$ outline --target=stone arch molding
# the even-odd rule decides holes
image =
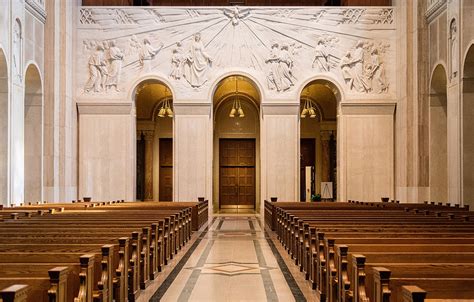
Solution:
[[[378,98],[393,98],[395,88],[396,48],[396,21],[395,11],[390,7],[365,8],[359,7],[307,8],[259,7],[195,7],[103,8],[85,7],[79,10],[76,58],[76,92],[78,99],[85,98],[116,99],[123,98],[129,90],[127,83],[133,82],[147,74],[159,73],[167,79],[177,98],[200,100],[210,96],[222,72],[246,71],[259,86],[263,99],[286,99],[297,94],[297,90],[305,80],[317,74],[335,79],[341,86],[341,92],[361,98],[371,95]]]
[[[297,90],[298,94],[298,97],[300,97],[305,87],[313,82],[321,81],[322,82],[326,82],[330,87],[328,88],[332,90],[332,91],[336,97],[337,105],[338,105],[346,99],[346,97],[344,94],[344,90],[342,85],[335,78],[325,75],[317,75],[307,79],[301,83]]]
[[[127,100],[129,100],[133,103],[133,107],[135,107],[135,100],[136,90],[141,83],[149,80],[154,81],[152,80],[157,81],[162,83],[167,86],[170,89],[172,97],[175,98],[176,93],[171,84],[166,77],[162,74],[158,74],[150,73],[151,74],[146,74],[141,76],[130,83],[126,90],[127,92]]]
[[[211,89],[209,89],[207,99],[213,102],[214,95],[219,86],[219,83],[226,78],[232,76],[239,76],[246,77],[251,80],[255,87],[258,92],[260,100],[259,101],[261,104],[265,98],[265,91],[264,87],[257,77],[253,75],[247,70],[238,69],[238,70],[229,71],[225,71],[219,74],[213,81],[210,85]]]
[[[441,68],[444,73],[444,75],[447,79],[449,75],[448,75],[447,71],[448,71],[446,62],[443,60],[438,60],[434,65],[433,63],[433,67],[430,73],[429,83],[430,91],[431,94],[431,87],[433,83],[434,80],[437,80],[433,77],[437,74],[434,73]]]
[[[40,83],[41,89],[40,93],[42,94],[44,91],[44,87],[43,82],[44,84],[43,74],[37,62],[33,60],[27,60],[29,61],[25,62],[25,67],[22,73],[22,77],[25,83],[24,84],[25,87],[26,83],[26,75],[29,69],[29,68],[34,67],[36,70],[37,71]]]
[[[6,48],[0,43],[0,57],[3,58],[4,58],[4,60],[3,64],[5,64],[7,74],[5,75],[9,75],[10,68],[9,61],[7,59],[8,57],[8,53]]]

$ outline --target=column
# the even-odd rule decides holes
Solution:
[[[143,131],[145,142],[145,195],[144,200],[153,200],[153,151],[154,135],[154,131]]]
[[[262,199],[268,199],[275,197],[282,201],[295,201],[299,200],[299,162],[300,158],[299,153],[299,104],[289,100],[285,103],[277,104],[270,102],[262,104],[263,118],[261,124],[263,129],[261,139],[261,149],[262,171],[261,177],[262,187]],[[260,212],[263,213],[263,207]]]
[[[330,148],[329,143],[331,135],[331,131],[322,131],[321,130],[320,135],[322,150],[322,160],[321,164],[322,166],[321,181],[324,182],[329,182],[330,180]]]

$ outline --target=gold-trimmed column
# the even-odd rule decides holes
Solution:
[[[153,151],[154,135],[154,131],[143,131],[145,142],[145,193],[144,200],[153,200]]]

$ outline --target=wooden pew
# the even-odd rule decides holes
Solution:
[[[427,203],[421,204],[410,204],[386,203],[380,204],[356,202],[338,204],[330,203],[317,205],[283,204],[278,207],[273,203],[265,203],[265,214],[272,216],[265,218],[266,225],[276,231],[278,237],[300,268],[313,283],[313,288],[318,288],[323,302],[326,297],[331,301],[365,301],[365,291],[367,286],[372,293],[374,288],[384,288],[369,278],[369,284],[365,283],[365,267],[356,262],[352,263],[347,258],[357,254],[356,260],[368,255],[380,255],[387,258],[376,265],[385,264],[397,269],[393,280],[395,301],[404,296],[402,290],[408,281],[416,285],[424,285],[421,281],[432,272],[429,266],[434,260],[447,261],[446,256],[452,261],[459,261],[467,267],[474,263],[472,245],[474,237],[474,230],[471,219],[474,215],[467,207],[462,207]],[[414,264],[418,267],[419,278],[409,275],[399,273],[404,270],[402,264],[392,264],[393,257],[390,253],[419,262]],[[454,293],[455,287],[450,288],[446,285],[447,298],[451,290],[451,297],[465,297],[472,293],[464,291],[464,295]],[[464,274],[454,273],[450,277],[470,278],[470,271]],[[377,295],[370,296],[377,301],[387,301],[379,291]],[[440,274],[436,277],[430,276],[442,285],[443,276],[449,276]],[[446,267],[446,263],[439,262],[438,267]],[[467,244],[459,244],[461,239]],[[402,233],[404,238],[397,238]]]
[[[40,203],[10,208],[0,211],[3,222],[0,226],[0,271],[8,275],[11,283],[17,281],[14,276],[20,277],[29,266],[31,274],[38,274],[38,282],[29,285],[26,289],[18,284],[13,289],[21,289],[21,292],[38,290],[38,284],[50,284],[49,291],[54,293],[53,279],[45,277],[52,265],[63,264],[67,271],[66,275],[70,276],[60,288],[67,288],[80,301],[102,300],[107,301],[133,301],[138,297],[140,289],[146,287],[147,281],[155,278],[163,265],[190,240],[193,224],[193,207],[198,209],[197,225],[201,227],[207,220],[207,202],[193,203],[130,203],[122,202],[92,202],[55,205]],[[84,269],[83,257],[78,258],[86,252],[90,252],[93,260],[88,269]],[[57,297],[70,301],[62,294]],[[0,288],[4,287],[0,279]]]

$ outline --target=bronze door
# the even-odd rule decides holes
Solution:
[[[172,138],[160,138],[159,143],[159,196],[160,201],[172,201],[173,187],[173,165],[172,142]]]
[[[220,208],[254,208],[256,196],[255,181],[255,139],[221,139],[219,152],[220,156],[219,163],[220,167],[219,192],[219,202]]]

